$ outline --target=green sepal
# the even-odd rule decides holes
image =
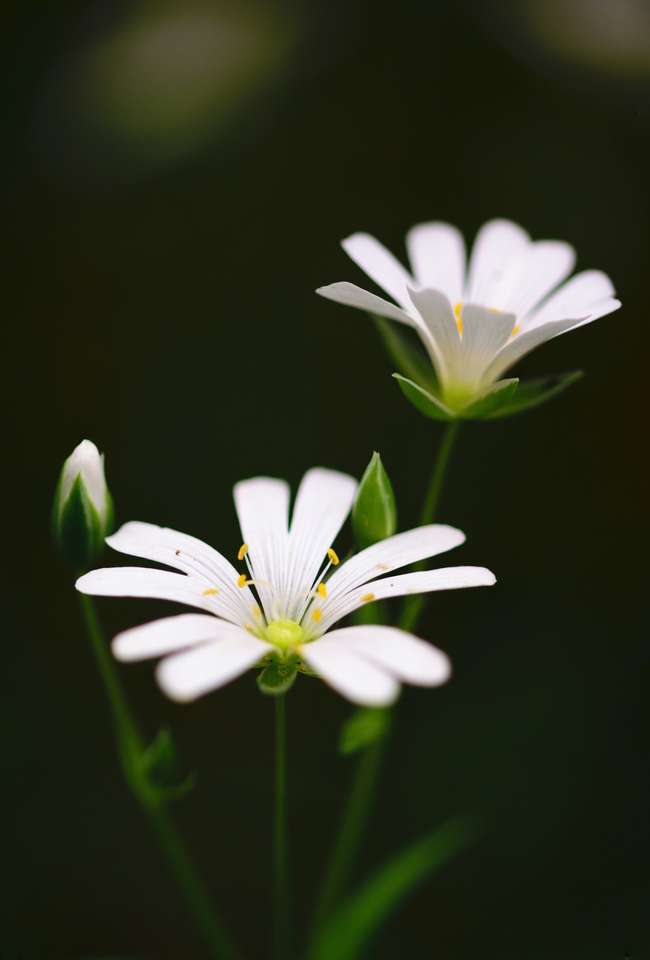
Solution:
[[[486,419],[497,414],[499,410],[511,402],[517,390],[519,382],[517,378],[499,380],[492,384],[482,393],[466,406],[462,407],[458,412],[458,418],[477,420]]]
[[[339,751],[341,755],[347,756],[367,748],[385,737],[389,731],[391,720],[391,712],[384,708],[360,708],[346,720],[342,727],[339,742]]]
[[[397,382],[404,395],[415,408],[426,417],[436,420],[448,421],[456,419],[456,414],[435,395],[413,381],[397,373],[393,373],[393,377]]]
[[[276,657],[270,661],[257,678],[257,684],[260,691],[266,695],[277,696],[285,694],[291,687],[295,681],[299,666],[297,658],[291,657],[285,660]]]
[[[388,353],[398,370],[403,376],[423,385],[427,389],[434,393],[437,391],[437,381],[434,368],[420,347],[410,343],[406,336],[399,331],[399,325],[392,321],[373,315],[373,319]]]
[[[195,777],[193,773],[183,777],[180,771],[180,763],[177,750],[170,729],[162,727],[151,742],[143,751],[140,756],[140,769],[148,785],[160,798],[169,799],[174,799],[182,797],[191,791],[195,784]]]
[[[393,487],[381,460],[379,453],[375,451],[362,477],[352,511],[352,523],[354,535],[359,548],[363,549],[394,534],[397,526],[397,513]]]
[[[80,474],[75,480],[65,502],[61,505],[60,498],[61,481],[59,481],[54,501],[52,523],[54,541],[67,562],[76,569],[86,570],[99,556],[103,549],[104,531],[99,515],[86,491]]]
[[[517,414],[541,405],[552,399],[584,376],[583,371],[578,370],[566,374],[541,378],[520,382],[514,394],[501,406],[485,416],[484,419],[497,419]]]

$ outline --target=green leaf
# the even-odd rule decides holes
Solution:
[[[356,711],[342,726],[339,743],[339,752],[343,755],[350,755],[366,748],[385,737],[390,729],[391,717],[390,710],[383,708],[363,708]]]
[[[358,960],[369,946],[370,941],[390,914],[427,876],[442,866],[477,837],[476,827],[469,819],[453,818],[399,854],[377,871],[373,877],[344,903],[323,929],[310,953],[310,960]]]
[[[458,415],[463,419],[485,419],[493,415],[511,401],[516,392],[519,381],[516,377],[495,382],[485,391],[465,407],[460,410]]]
[[[352,524],[357,545],[362,549],[393,535],[397,526],[397,516],[394,492],[391,482],[382,463],[379,453],[375,451],[362,477],[352,511]]]
[[[405,396],[419,412],[430,419],[447,421],[456,419],[456,414],[434,395],[413,381],[402,376],[395,372],[393,376]]]
[[[295,681],[298,669],[298,663],[295,657],[288,660],[280,660],[274,657],[257,677],[258,687],[262,693],[273,696],[283,695],[289,690]]]
[[[53,508],[53,532],[54,540],[65,560],[76,569],[85,570],[98,558],[103,549],[103,530],[100,518],[87,492],[81,474],[75,480],[65,502],[61,503],[60,491],[61,481],[58,485]]]
[[[399,329],[399,325],[392,321],[373,315],[374,321],[389,355],[402,375],[424,385],[428,389],[435,391],[437,384],[434,368],[421,348],[411,343]]]
[[[486,416],[485,419],[496,419],[516,414],[543,404],[552,399],[584,376],[583,371],[574,371],[570,373],[520,382],[515,394],[501,407]]]
[[[143,752],[140,757],[140,767],[150,787],[161,796],[167,799],[177,798],[186,794],[193,788],[195,780],[193,773],[183,778],[180,772],[180,763],[178,753],[171,732],[168,728],[161,728],[153,740]]]

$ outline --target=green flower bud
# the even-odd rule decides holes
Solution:
[[[88,440],[83,440],[64,463],[55,494],[52,517],[54,541],[64,557],[75,569],[85,570],[98,558],[103,549],[105,537],[111,532],[113,523],[113,511],[112,500],[106,484],[104,472],[104,459],[94,444]]]
[[[357,544],[362,549],[395,534],[397,523],[397,514],[393,489],[378,452],[374,452],[361,481],[353,509],[352,516],[353,530]]]

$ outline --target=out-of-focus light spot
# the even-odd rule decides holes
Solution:
[[[650,75],[650,3],[646,0],[527,0],[524,10],[530,30],[546,48],[565,59],[615,74],[632,77]]]
[[[93,144],[105,144],[112,153],[112,162],[151,166],[163,165],[193,152],[244,105],[248,97],[269,87],[289,60],[298,33],[296,19],[280,15],[277,7],[254,0],[186,0],[179,2],[142,2],[132,7],[130,15],[63,65],[64,78],[56,108],[65,115],[66,132],[72,133],[73,142],[65,144],[65,152],[80,153],[75,159],[81,160],[85,152],[93,153]]]

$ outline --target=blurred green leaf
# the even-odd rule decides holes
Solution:
[[[358,710],[348,718],[342,726],[339,743],[339,752],[343,755],[350,755],[368,747],[386,736],[390,728],[391,716],[391,711],[384,708],[363,708]]]
[[[405,897],[409,894],[429,875],[466,847],[477,835],[475,823],[465,818],[455,818],[448,821],[392,859],[383,867],[356,893],[351,896],[324,927],[310,953],[310,960],[358,960],[369,946],[371,938],[377,933],[382,924]]]
[[[474,419],[478,420],[488,418],[496,413],[511,401],[516,392],[519,381],[516,377],[495,382],[483,393],[471,403],[459,410],[458,416],[463,419]]]
[[[567,374],[536,379],[520,382],[514,395],[502,406],[485,416],[485,419],[496,419],[516,414],[543,404],[552,399],[584,376],[583,371],[574,371]]]
[[[289,690],[295,681],[298,669],[298,661],[294,658],[284,661],[273,658],[257,677],[258,687],[262,693],[273,696],[283,695]]]
[[[354,535],[358,546],[362,549],[393,535],[397,526],[397,516],[395,498],[392,485],[381,460],[379,453],[375,451],[362,477],[352,511],[352,522]]]
[[[180,763],[178,753],[171,732],[168,728],[161,728],[153,740],[140,756],[140,766],[149,786],[153,788],[162,798],[169,799],[178,798],[185,795],[193,788],[195,780],[194,775],[183,776],[180,771]]]
[[[456,419],[455,413],[433,394],[413,381],[394,372],[393,376],[405,396],[418,411],[430,419],[448,421]]]

